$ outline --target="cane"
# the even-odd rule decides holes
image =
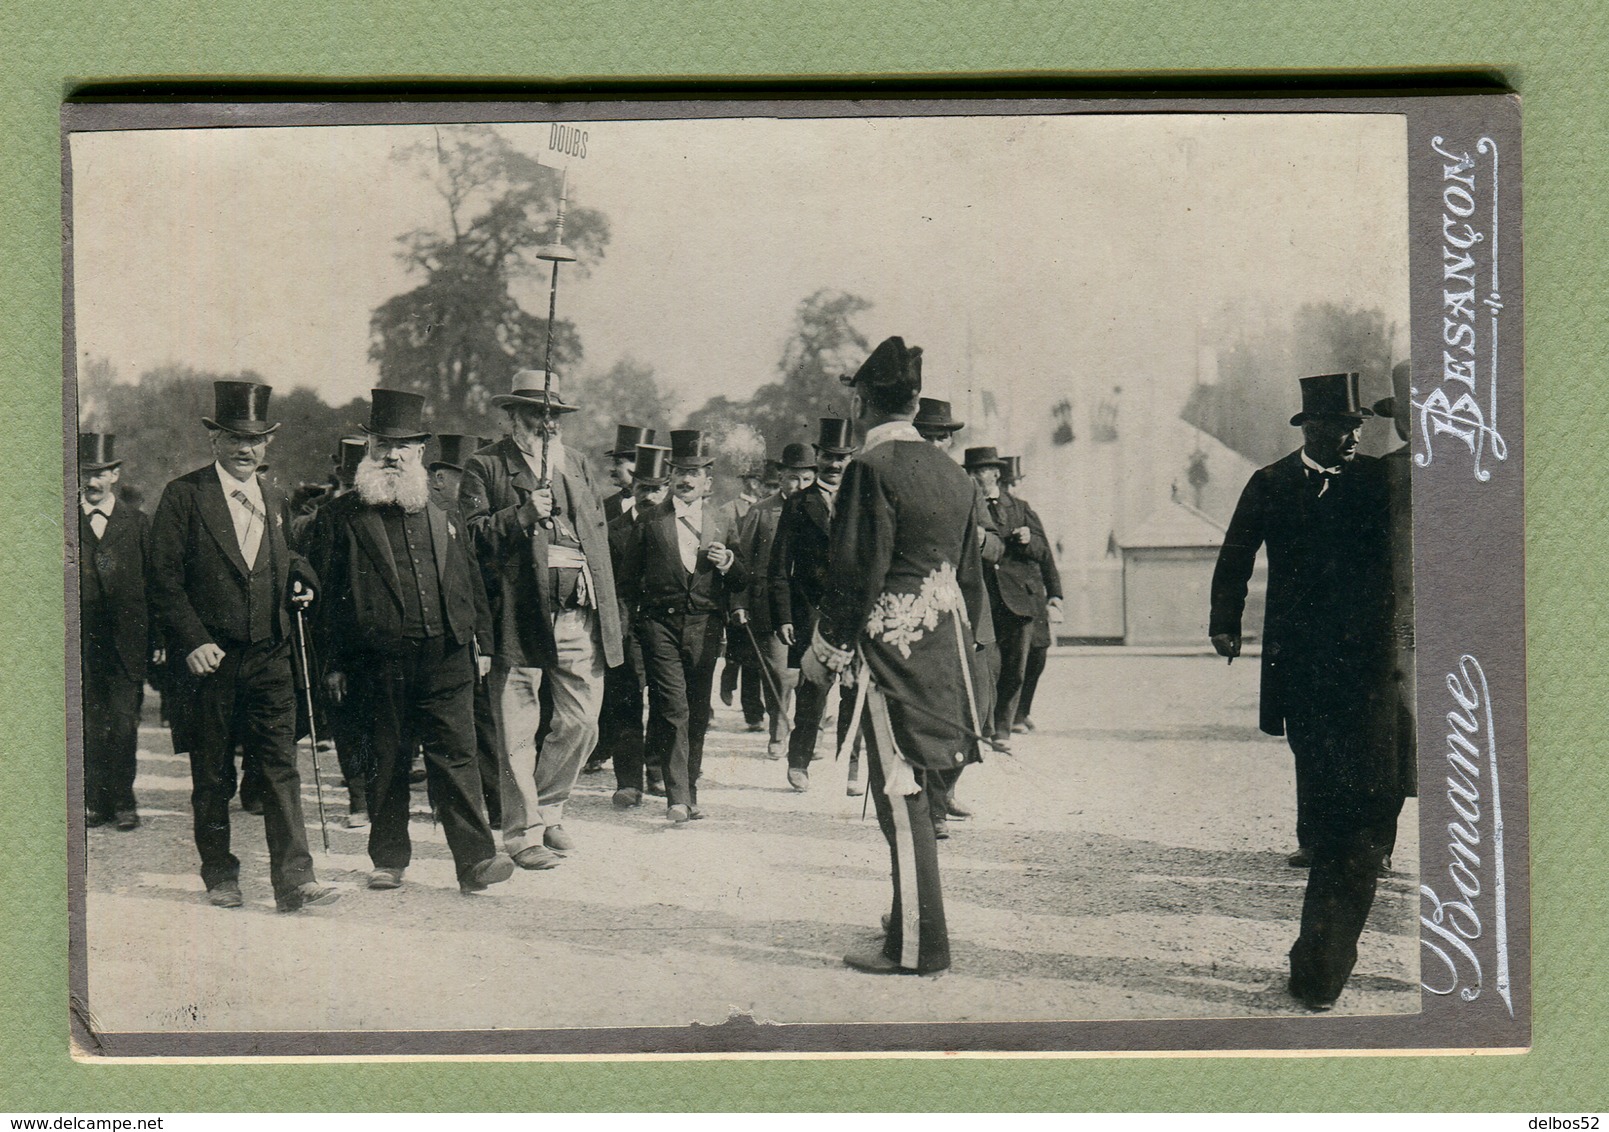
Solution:
[[[318,740],[316,730],[313,684],[314,677],[308,661],[303,605],[295,603],[297,647],[304,678],[310,742],[315,781],[315,789],[324,850],[328,854],[330,846],[322,789],[321,774],[318,761]],[[298,581],[293,584],[293,593],[298,595],[303,592],[302,582]]]
[[[768,656],[761,650],[749,620],[745,619],[740,623],[759,663],[759,668],[769,690],[774,698],[786,729],[791,731],[792,725],[785,707],[785,699],[779,680],[772,667]]]

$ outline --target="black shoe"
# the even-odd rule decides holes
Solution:
[[[208,890],[208,901],[215,907],[232,909],[243,907],[243,897],[237,881],[223,881]]]
[[[115,820],[116,828],[120,831],[128,832],[138,828],[140,824],[140,818],[135,810],[118,811]]]
[[[475,865],[460,880],[460,889],[462,893],[467,894],[483,891],[491,885],[507,881],[513,874],[516,863],[506,854],[500,853]]]
[[[426,768],[422,766],[414,766],[409,773],[409,781],[410,785],[416,785],[425,781],[427,776]]]
[[[945,809],[947,817],[962,820],[968,819],[973,816],[973,812],[961,806],[951,798],[945,798]]]
[[[605,769],[608,764],[606,760],[604,761],[590,761],[585,764],[582,769],[582,774],[587,775],[599,773]]]
[[[804,768],[790,768],[787,772],[787,782],[792,789],[797,792],[806,792],[809,787],[809,777],[808,770]]]
[[[666,793],[662,772],[654,769],[647,769],[646,774],[646,782],[645,793],[650,796],[665,797]]]
[[[876,952],[852,953],[844,956],[843,962],[852,969],[870,974],[887,975],[907,975],[930,974],[937,972],[923,972],[916,968],[904,967],[884,955],[880,950]]]
[[[1295,853],[1289,856],[1286,863],[1289,867],[1302,869],[1311,867],[1312,861],[1312,854],[1310,849],[1302,848]]]
[[[641,805],[643,792],[635,788],[628,787],[615,790],[612,799],[612,803],[616,808],[625,809]]]
[[[276,907],[279,912],[289,913],[298,911],[304,908],[324,906],[335,903],[340,897],[340,893],[332,886],[322,885],[315,881],[308,881],[282,894],[276,895]]]
[[[254,816],[262,816],[264,813],[264,804],[260,797],[254,797],[249,800],[242,799],[241,804],[243,811]]]
[[[113,815],[91,812],[86,812],[86,828],[96,828],[110,824],[112,824],[115,819]]]
[[[1323,998],[1298,988],[1293,978],[1287,985],[1287,990],[1291,997],[1307,1010],[1316,1013],[1326,1012],[1333,1008],[1338,996]]]
[[[1393,874],[1392,863],[1392,859],[1389,854],[1383,858],[1378,870],[1378,877],[1382,879],[1390,878]]]
[[[943,818],[935,818],[932,822],[935,840],[942,840],[949,839],[950,835],[948,831],[947,821]]]

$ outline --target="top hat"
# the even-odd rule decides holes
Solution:
[[[272,387],[261,383],[241,381],[214,381],[215,413],[213,418],[203,417],[202,421],[210,429],[218,429],[242,435],[253,436],[268,435],[279,427],[278,423],[269,423],[266,418]]]
[[[114,456],[114,448],[115,434],[81,433],[78,436],[78,466],[81,471],[100,471],[118,467],[122,462]]]
[[[921,347],[907,348],[902,338],[893,335],[880,343],[852,377],[845,382],[869,395],[875,391],[885,391],[892,397],[907,400],[922,388],[921,367]]]
[[[991,466],[1004,469],[1007,463],[998,455],[996,447],[992,446],[969,447],[965,451],[963,465],[967,470]]]
[[[543,408],[552,413],[564,413],[576,411],[577,406],[565,404],[555,387],[550,396],[546,391],[547,385],[557,385],[556,374],[550,383],[545,371],[532,369],[521,369],[512,376],[511,393],[495,395],[491,400],[495,407],[504,408],[521,405]]]
[[[671,430],[670,466],[679,468],[708,467],[714,463],[715,458],[713,441],[700,430],[691,429]]]
[[[1002,482],[1008,484],[1014,483],[1022,478],[1022,457],[1018,455],[1000,457],[1004,464],[1001,477]]]
[[[438,457],[429,463],[428,468],[433,470],[439,467],[445,467],[461,471],[468,457],[485,444],[485,439],[475,435],[453,434],[438,434],[436,438],[440,447]]]
[[[1308,420],[1324,418],[1338,418],[1358,420],[1375,415],[1371,409],[1361,404],[1359,389],[1359,373],[1352,372],[1321,375],[1301,378],[1302,410],[1291,418],[1291,425],[1299,425]]]
[[[816,462],[809,446],[803,443],[790,443],[784,447],[779,463],[782,469],[814,469]]]
[[[406,391],[387,389],[372,389],[370,422],[360,426],[367,434],[385,439],[401,441],[423,441],[431,435],[423,426],[424,395]]]
[[[919,402],[919,409],[912,423],[919,430],[954,432],[964,428],[964,422],[954,420],[951,416],[951,406],[949,402],[932,398],[922,397]]]
[[[669,474],[667,464],[671,451],[668,447],[651,444],[638,444],[635,449],[635,462],[633,476],[634,483],[646,486],[662,486],[668,482]]]
[[[814,446],[818,452],[834,455],[851,455],[855,450],[853,435],[853,423],[846,419],[829,417],[820,419],[818,440]]]
[[[603,454],[615,458],[629,458],[634,456],[638,445],[653,445],[657,435],[655,429],[631,425],[617,424],[614,446]]]
[[[356,436],[345,436],[339,440],[336,452],[332,454],[332,462],[341,474],[349,477],[353,475],[367,453],[367,443],[364,438]]]

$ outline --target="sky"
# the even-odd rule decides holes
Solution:
[[[872,342],[894,333],[924,347],[927,393],[964,403],[970,390],[990,390],[1008,414],[1040,420],[1062,391],[1124,382],[1187,391],[1205,357],[1257,317],[1283,321],[1311,300],[1377,307],[1407,330],[1406,134],[1395,115],[1108,115],[590,122],[586,158],[569,162],[572,199],[607,214],[613,235],[603,260],[588,272],[562,268],[557,310],[580,329],[588,372],[629,356],[650,365],[687,412],[717,393],[740,399],[773,379],[800,300],[822,287],[851,291],[873,303],[859,323]],[[369,315],[378,304],[418,283],[396,257],[399,234],[445,222],[445,207],[398,152],[434,134],[430,126],[134,131],[72,137],[74,294],[78,355],[109,359],[125,381],[167,361],[220,372],[252,368],[278,387],[311,386],[335,404],[365,394],[379,379],[367,356]],[[536,156],[548,153],[549,125],[499,126],[512,142]],[[546,312],[545,283],[517,292],[528,311]]]

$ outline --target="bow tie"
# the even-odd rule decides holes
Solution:
[[[1338,466],[1334,467],[1307,468],[1310,477],[1317,477],[1320,485],[1315,498],[1322,498],[1326,494],[1331,482],[1342,475],[1343,469]]]
[[[109,519],[109,511],[96,508],[91,508],[87,513],[87,517],[92,519],[98,517],[105,519]]]

